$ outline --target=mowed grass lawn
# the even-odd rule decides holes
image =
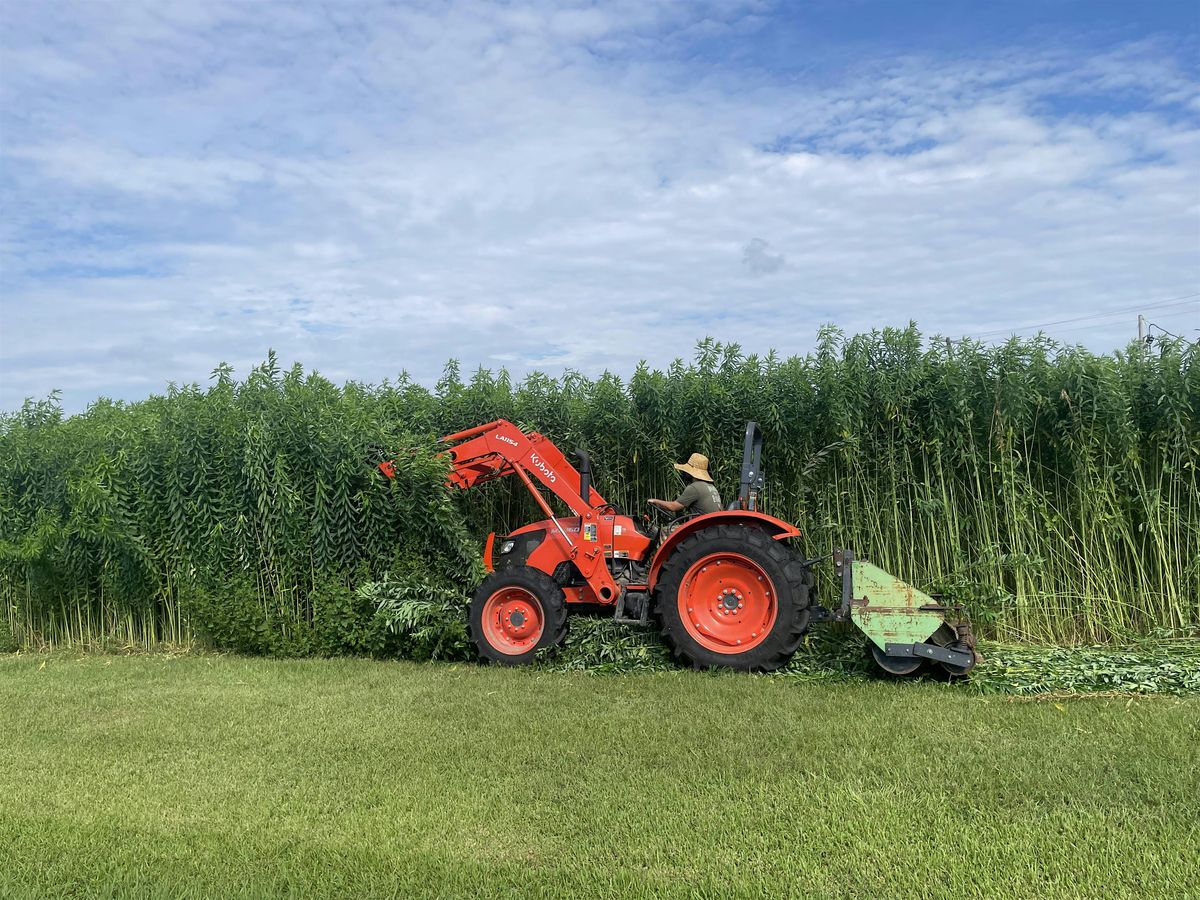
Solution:
[[[77,657],[61,654],[0,658],[0,896],[563,896],[1046,897],[1195,896],[1200,890],[1200,701],[1173,699],[1014,702],[947,685],[899,683],[807,683],[786,679],[684,672],[625,676],[571,676],[540,671],[349,660],[276,661],[210,656]]]

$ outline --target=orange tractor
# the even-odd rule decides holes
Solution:
[[[763,482],[761,433],[753,422],[747,426],[739,493],[729,509],[659,526],[624,514],[595,491],[589,454],[577,449],[578,469],[547,437],[499,420],[441,438],[452,466],[447,484],[465,489],[513,474],[520,478],[547,517],[501,537],[489,533],[483,556],[488,575],[476,590],[470,607],[469,630],[482,658],[509,665],[529,663],[539,651],[559,644],[566,635],[568,609],[609,612],[621,623],[648,625],[655,621],[678,660],[695,666],[770,671],[788,662],[811,621],[852,621],[868,634],[877,664],[892,674],[910,674],[930,659],[956,674],[965,674],[976,660],[968,626],[947,624],[945,606],[886,574],[875,598],[854,596],[854,578],[881,572],[841,550],[834,558],[843,583],[843,607],[832,612],[812,603],[813,565],[786,543],[801,534],[795,526],[757,510]],[[553,494],[570,510],[570,516],[557,516],[538,485]],[[386,461],[379,468],[391,478],[395,469]]]

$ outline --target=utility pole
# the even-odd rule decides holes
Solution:
[[[1145,319],[1143,315],[1139,313],[1138,318],[1138,339],[1139,343],[1144,343],[1145,323]]]

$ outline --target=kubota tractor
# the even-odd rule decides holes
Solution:
[[[656,623],[678,660],[699,668],[720,667],[757,671],[775,670],[791,657],[812,622],[851,621],[865,633],[876,664],[895,676],[914,673],[929,659],[954,675],[965,675],[978,659],[969,625],[949,620],[955,610],[843,550],[831,556],[842,587],[840,608],[830,611],[813,602],[813,565],[825,558],[805,559],[788,542],[801,534],[794,526],[757,509],[763,483],[761,433],[754,422],[747,425],[739,492],[729,509],[659,526],[624,514],[593,488],[589,455],[577,449],[577,469],[547,437],[499,420],[441,438],[453,466],[447,484],[464,489],[513,474],[522,480],[547,517],[501,537],[489,533],[483,556],[488,575],[476,591],[470,609],[470,634],[482,658],[509,665],[530,663],[539,650],[560,644],[566,633],[568,609],[611,611],[616,621],[645,625]],[[564,503],[572,515],[557,516],[537,484]],[[379,468],[391,478],[395,469],[386,461]]]

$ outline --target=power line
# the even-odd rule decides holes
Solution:
[[[1034,324],[1010,328],[1000,328],[978,333],[972,337],[980,338],[992,335],[1026,331],[1076,323],[1120,317],[1144,310],[1168,308],[1172,306],[1185,304],[1200,297],[1200,292],[1188,295],[1140,304],[1122,309],[1039,324]]]
[[[1025,331],[1067,324],[1119,317],[1143,310],[1166,308],[1172,306],[1185,304],[1196,298],[1200,298],[1200,293],[1192,294],[1160,301],[1140,304],[1123,309],[1077,317],[1045,323],[1020,326],[1013,328],[1000,328],[978,333],[976,337],[1019,331]]]
[[[1055,335],[1062,332],[1068,332],[1080,330],[1084,330],[1095,327],[1098,325],[1107,325],[1110,323],[1083,323],[1055,329]],[[1147,326],[1154,323],[1146,322]]]
[[[1180,340],[1184,340],[1182,336],[1163,328],[1155,323],[1148,323],[1150,328],[1154,328],[1170,337]]]

